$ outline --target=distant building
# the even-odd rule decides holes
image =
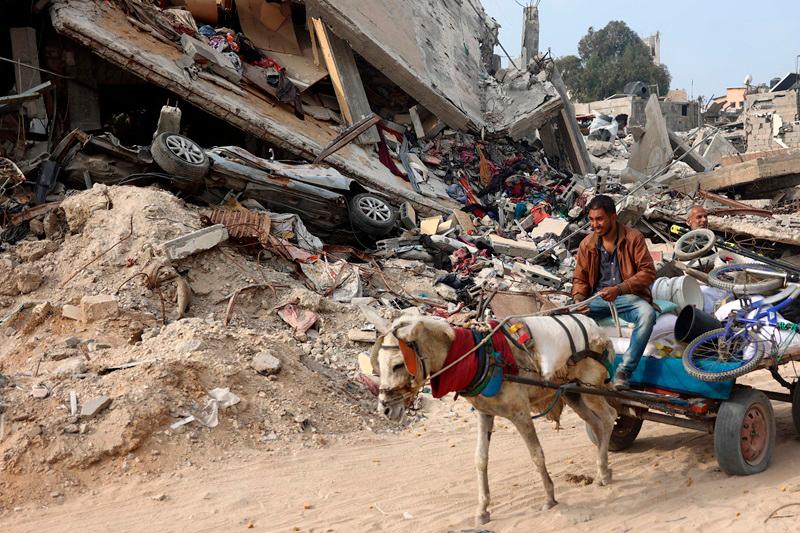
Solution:
[[[721,105],[720,110],[724,112],[739,111],[744,110],[745,101],[748,91],[748,87],[728,87],[725,95],[714,98],[713,103]]]
[[[647,37],[641,39],[650,51],[650,54],[654,64],[657,65],[661,65],[660,44],[660,32],[656,32],[654,35]]]

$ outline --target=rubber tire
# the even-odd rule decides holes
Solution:
[[[717,461],[721,469],[729,475],[751,475],[764,471],[769,465],[775,446],[776,428],[773,408],[770,401],[763,392],[753,389],[742,389],[734,391],[730,399],[722,403],[716,417],[714,432],[714,444]],[[747,463],[741,454],[741,429],[745,414],[754,403],[760,403],[764,408],[768,432],[766,445],[766,449],[760,461],[756,464]]]
[[[397,211],[383,199],[375,195],[368,193],[361,193],[351,197],[348,203],[350,220],[354,228],[372,236],[380,237],[388,234],[395,228],[398,216]],[[377,200],[384,204],[390,210],[390,216],[388,220],[381,222],[371,219],[362,212],[358,205],[359,200],[368,197]]]
[[[792,392],[792,418],[795,430],[798,435],[800,435],[800,380],[795,382]]]
[[[688,232],[679,238],[675,245],[675,250],[674,254],[676,258],[683,261],[690,260],[705,256],[713,249],[716,239],[716,235],[710,230],[701,228],[694,230]],[[689,240],[690,237],[697,237],[701,235],[708,239],[708,243],[701,249],[690,253],[685,253],[680,250],[681,244]]]
[[[755,295],[767,293],[781,288],[784,284],[784,280],[777,278],[750,284],[741,284],[729,282],[719,279],[719,274],[723,272],[734,270],[742,270],[749,267],[777,271],[779,270],[769,266],[756,263],[749,263],[738,265],[729,265],[717,268],[711,271],[708,275],[708,284],[713,287],[727,291],[739,295]]]
[[[208,157],[204,150],[196,143],[188,138],[174,133],[164,132],[155,138],[150,148],[153,159],[164,172],[174,175],[189,178],[198,179],[206,177],[210,166],[210,162]],[[170,136],[182,137],[197,146],[203,155],[203,161],[198,164],[191,163],[180,158],[171,152],[166,144],[166,139]]]
[[[609,450],[615,452],[623,451],[631,447],[640,432],[644,420],[638,418],[625,416],[619,416],[616,421],[613,429],[609,444]],[[591,442],[596,446],[598,445],[598,440],[588,423],[585,425],[588,436]]]
[[[726,371],[717,373],[711,373],[698,370],[689,363],[690,354],[693,349],[704,340],[717,336],[725,330],[721,328],[709,331],[694,339],[686,348],[683,353],[682,360],[685,371],[691,376],[702,381],[711,382],[721,382],[730,380],[745,374],[755,369],[766,354],[766,350],[762,348],[761,352],[756,355],[749,361],[740,367]]]

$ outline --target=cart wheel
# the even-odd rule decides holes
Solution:
[[[772,405],[764,393],[753,389],[742,389],[734,392],[730,399],[721,404],[715,423],[714,438],[715,452],[718,463],[722,470],[731,475],[749,475],[765,471],[769,464],[774,450],[776,428]]]
[[[609,443],[609,450],[615,452],[627,450],[633,444],[639,433],[643,423],[642,419],[626,416],[620,416],[616,420]],[[586,428],[587,434],[591,442],[597,446],[598,440],[590,426],[586,423]]]
[[[800,435],[800,380],[794,382],[794,386],[792,392],[792,417],[795,429],[795,431]]]

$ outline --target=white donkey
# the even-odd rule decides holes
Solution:
[[[615,409],[601,396],[566,393],[557,398],[555,389],[539,387],[504,381],[498,393],[493,398],[480,395],[465,398],[478,411],[478,439],[475,459],[478,477],[478,504],[475,521],[481,525],[489,521],[488,449],[495,416],[506,418],[513,424],[524,439],[531,457],[542,479],[547,499],[542,509],[549,509],[556,504],[553,484],[546,468],[544,455],[531,417],[552,405],[548,418],[558,422],[565,401],[590,427],[598,442],[598,451],[596,484],[605,485],[612,480],[607,461],[609,442],[617,414]],[[373,363],[380,370],[379,412],[396,421],[400,420],[427,380],[441,372],[452,358],[451,349],[456,338],[456,331],[444,320],[426,317],[400,317],[391,324],[370,312],[368,316],[381,334],[373,350]],[[509,344],[521,376],[563,383],[575,381],[603,388],[608,374],[605,365],[590,356],[575,362],[570,359],[575,350],[574,339],[581,339],[583,329],[588,350],[613,358],[614,350],[608,338],[592,320],[582,315],[574,315],[571,321],[562,316],[559,326],[553,317],[527,317],[524,321],[533,340],[524,348]]]

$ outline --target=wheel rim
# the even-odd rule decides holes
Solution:
[[[768,432],[767,416],[763,407],[757,404],[750,406],[743,419],[740,436],[741,436],[741,451],[743,459],[749,464],[753,465],[759,463],[762,459],[767,450]]]
[[[720,373],[732,370],[743,366],[759,355],[764,348],[762,339],[760,339],[755,331],[744,330],[725,337],[722,333],[709,337],[698,342],[690,354],[689,360],[693,368],[706,373]]]
[[[358,200],[358,207],[363,214],[371,220],[378,222],[386,222],[390,220],[391,216],[391,211],[387,205],[379,199],[370,197],[363,197]]]
[[[776,278],[769,277],[752,270],[754,265],[734,265],[729,267],[724,267],[718,270],[716,276],[720,281],[731,284],[737,284],[750,285],[760,283],[771,280]],[[779,270],[765,266],[759,266],[757,270],[777,272]]]
[[[705,248],[709,244],[710,240],[707,236],[703,235],[697,235],[695,236],[690,236],[689,238],[682,242],[681,251],[688,254],[696,252],[701,250]]]
[[[184,137],[176,135],[170,135],[165,140],[165,144],[172,154],[186,162],[197,165],[203,163],[204,159],[204,154],[200,147],[192,141]]]

